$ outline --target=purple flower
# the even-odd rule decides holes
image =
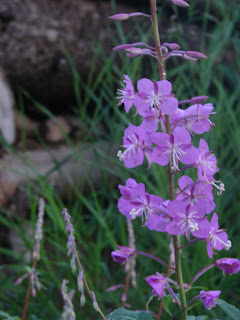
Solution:
[[[216,306],[215,300],[218,299],[218,298],[221,293],[221,291],[220,290],[212,291],[207,291],[201,290],[200,293],[200,298],[202,302],[207,310],[211,309],[211,308]]]
[[[157,144],[157,147],[153,149],[151,160],[163,166],[167,165],[170,161],[170,157],[172,157],[173,165],[173,170],[179,170],[178,163],[179,159],[183,163],[187,164],[192,163],[192,158],[191,160],[190,154],[194,148],[191,144],[191,138],[189,133],[183,128],[178,127],[169,135],[165,133],[154,133],[151,135],[152,139],[152,142]]]
[[[206,213],[211,213],[213,210],[215,206],[214,201],[213,203],[212,187],[211,185],[204,183],[198,180],[194,183],[191,178],[185,175],[178,180],[178,184],[181,190],[178,194],[177,196],[177,200],[182,200],[188,203],[192,206],[196,204],[197,203],[199,199],[201,199],[201,203],[204,207],[205,214]]]
[[[118,204],[119,211],[129,219],[134,219],[138,217],[138,216],[142,216],[142,220],[148,220],[149,216],[154,214],[158,214],[159,210],[161,210],[161,206],[163,202],[163,200],[160,196],[150,195],[145,191],[145,185],[142,183],[134,185],[135,180],[131,179],[126,180],[129,186],[130,182],[132,187],[126,187],[120,186],[120,190],[123,196],[119,199]]]
[[[153,295],[157,295],[160,299],[164,296],[166,295],[165,288],[167,284],[167,279],[161,275],[161,274],[157,272],[156,275],[152,275],[145,278],[147,283],[153,288],[152,293]]]
[[[240,270],[240,261],[238,259],[230,258],[223,258],[215,261],[215,265],[224,272],[229,274],[233,274],[239,272]]]
[[[150,166],[150,162],[151,147],[152,143],[151,141],[150,134],[146,132],[140,127],[136,127],[130,124],[130,125],[125,131],[123,139],[123,147],[125,148],[124,152],[120,151],[118,151],[117,157],[118,155],[120,161],[123,161],[126,167],[131,168],[135,167],[142,164],[144,160],[144,156],[145,154],[147,158]]]
[[[139,91],[135,97],[134,103],[139,113],[144,117],[146,116],[146,112],[153,108],[157,109],[159,113],[166,114],[170,114],[175,113],[178,106],[178,102],[176,98],[171,94],[172,85],[169,81],[165,80],[154,82],[148,79],[144,78],[139,80],[137,85],[138,91]]]
[[[119,96],[115,97],[120,100],[118,104],[118,106],[122,104],[124,104],[126,112],[129,112],[130,108],[132,107],[135,95],[134,88],[134,87],[130,79],[127,75],[124,75],[124,79],[123,81],[125,84],[126,85],[122,84],[123,88],[117,90],[117,95]]]
[[[146,226],[151,230],[154,230],[160,232],[165,232],[166,230],[166,226],[171,222],[171,218],[170,217],[167,213],[167,210],[168,204],[171,202],[168,200],[164,202],[159,206],[159,209],[157,213],[148,215],[148,218],[146,222]]]
[[[140,125],[145,131],[150,132],[155,132],[158,128],[159,121],[164,119],[165,118],[161,111],[156,108],[152,108],[151,110],[146,110],[143,112],[141,112],[142,117],[143,115],[143,120],[141,125]]]
[[[184,118],[185,110],[178,108],[175,113],[174,113],[170,115],[170,119],[172,131],[177,127],[185,127],[182,119]],[[166,132],[165,116],[162,120],[161,118],[162,131],[165,132]]]
[[[202,206],[198,204],[192,207],[184,202],[179,200],[175,200],[170,202],[168,206],[168,215],[172,217],[172,221],[167,225],[166,230],[169,234],[176,235],[181,235],[185,234],[188,240],[190,240],[190,231],[194,237],[199,238],[205,238],[209,234],[210,226],[209,221],[204,217],[205,213],[202,210]]]
[[[126,262],[129,258],[135,254],[135,249],[127,247],[121,246],[116,246],[120,249],[119,250],[113,251],[111,254],[112,257],[115,262],[119,263],[123,264],[122,263]]]
[[[196,152],[195,166],[197,169],[198,176],[201,181],[211,184],[211,182],[213,179],[213,175],[219,170],[217,166],[217,161],[215,155],[210,152],[209,149],[208,145],[206,141],[202,139],[200,139],[199,147]]]
[[[126,198],[130,198],[131,196],[131,191],[136,185],[137,187],[137,183],[134,179],[130,178],[126,180],[126,186],[119,185],[118,188],[119,186],[120,191],[122,196]]]
[[[131,179],[131,178],[126,181],[126,186],[119,185],[119,188],[122,196],[119,200],[118,203],[118,207],[119,211],[129,219],[132,219],[132,217],[130,214],[130,213],[133,208],[133,203],[132,205],[133,199],[131,192],[132,191],[134,187],[139,186],[143,189],[143,192],[145,192],[145,188],[144,184],[137,184],[137,182],[133,179]]]
[[[199,148],[194,150],[192,154],[192,158],[194,161],[194,165],[197,169],[197,173],[200,180],[205,183],[210,184],[218,189],[217,195],[221,195],[224,190],[225,192],[224,185],[221,181],[216,181],[213,176],[215,173],[219,171],[219,169],[217,166],[217,161],[215,155],[210,152],[209,149],[208,145],[206,141],[202,139],[200,139]]]
[[[212,114],[213,106],[213,105],[209,103],[204,105],[198,104],[193,105],[189,107],[189,108],[185,110],[184,118],[185,122],[185,126],[188,128],[189,132],[193,132],[197,134],[201,134],[210,130],[211,126],[215,125],[209,120],[209,115]]]
[[[228,236],[224,229],[219,229],[218,218],[217,214],[215,213],[214,213],[211,220],[210,225],[211,228],[208,236],[206,240],[207,242],[207,251],[210,258],[212,258],[213,254],[216,254],[212,251],[215,249],[219,251],[225,249],[225,250],[229,250],[231,246],[231,242],[232,241],[228,240]]]

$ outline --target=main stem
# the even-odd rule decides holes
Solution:
[[[174,249],[175,255],[175,260],[176,276],[179,287],[179,290],[181,306],[182,320],[187,320],[187,306],[185,292],[183,282],[180,251],[179,246],[179,236],[173,236]],[[158,26],[157,13],[156,0],[150,0],[151,12],[153,31],[156,52],[157,52],[159,72],[160,80],[166,80],[166,75],[164,67],[164,61],[163,56],[161,52],[161,45]],[[175,199],[174,176],[172,173],[172,165],[171,160],[167,167],[168,178],[169,192],[169,196],[171,201]],[[166,129],[168,134],[172,133],[171,132],[171,127],[169,115],[165,115]]]

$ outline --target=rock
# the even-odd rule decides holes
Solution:
[[[28,137],[33,135],[34,129],[35,131],[38,127],[38,124],[27,116],[28,115],[24,114],[17,110],[14,111],[15,115],[15,119],[17,135],[20,136],[24,130],[25,133]]]
[[[1,0],[0,11],[0,61],[14,90],[25,89],[35,99],[45,105],[62,109],[75,103],[72,72],[66,57],[67,52],[84,80],[87,77],[96,53],[96,42],[101,44],[105,55],[110,56],[112,49],[112,35],[110,31],[111,22],[106,18],[113,13],[110,3],[100,1],[100,3],[84,0],[54,0],[50,1],[44,0]],[[95,59],[94,71],[96,75],[102,69],[101,59]],[[129,7],[117,6],[116,10],[129,12]]]
[[[0,67],[0,130],[3,136],[8,143],[11,144],[15,141],[16,134],[16,130],[14,118],[14,113],[13,109],[14,105],[14,101],[12,92],[8,84],[2,69]]]
[[[97,149],[106,154],[110,157],[115,155],[117,151],[115,146],[108,145],[110,144],[104,141],[92,144],[80,144],[71,148],[67,146],[62,146],[58,148],[53,148],[49,150],[37,150],[25,152],[20,152],[13,154],[4,155],[0,162],[0,205],[4,206],[12,202],[18,212],[22,212],[22,216],[29,206],[28,197],[23,186],[32,181],[32,185],[36,184],[36,190],[31,191],[36,193],[41,196],[41,189],[38,183],[39,177],[46,179],[55,189],[59,197],[66,198],[70,191],[74,192],[76,186],[81,187],[84,192],[87,192],[92,184],[96,187],[101,183],[103,171],[98,167],[106,167],[116,171],[117,169],[113,162],[108,163],[106,159],[98,155]],[[55,168],[58,163],[60,168]],[[108,177],[113,179],[113,175]]]
[[[46,138],[49,142],[56,143],[63,141],[64,141],[65,138],[64,137],[65,134],[69,135],[71,131],[71,127],[69,125],[64,119],[62,116],[57,116],[56,118],[48,119],[46,122],[46,130],[47,128]]]

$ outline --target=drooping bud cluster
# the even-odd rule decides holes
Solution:
[[[33,262],[31,268],[27,267],[27,272],[23,274],[20,278],[15,281],[15,285],[19,285],[24,279],[29,278],[30,287],[31,291],[31,294],[34,298],[36,295],[36,291],[41,289],[42,286],[40,282],[38,277],[38,273],[36,270],[36,264],[37,262],[40,258],[40,242],[42,239],[42,233],[44,213],[44,199],[40,197],[38,208],[38,212],[36,225],[35,234],[34,236],[35,242],[32,254],[32,258]]]
[[[74,229],[72,224],[70,220],[71,218],[71,217],[68,213],[66,208],[64,208],[62,212],[66,226],[66,232],[69,234],[68,239],[67,246],[68,252],[68,256],[71,255],[71,267],[73,274],[76,272],[76,254],[75,250],[74,250],[76,246],[74,233]]]
[[[33,252],[33,259],[39,260],[40,258],[40,241],[42,238],[42,231],[44,212],[44,200],[42,197],[39,201],[38,217],[36,225],[35,238],[36,241],[35,244]]]
[[[72,300],[75,293],[74,289],[68,292],[67,291],[67,283],[70,281],[63,279],[61,288],[61,292],[64,303],[63,308],[63,312],[61,316],[61,320],[75,320],[76,318],[73,306]]]

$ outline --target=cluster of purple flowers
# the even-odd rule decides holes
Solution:
[[[180,168],[180,163],[196,169],[198,178],[196,181],[185,175],[178,179],[179,191],[174,201],[164,200],[158,196],[148,194],[145,189],[145,185],[132,179],[128,179],[125,186],[119,186],[122,197],[118,203],[119,211],[129,219],[134,219],[140,215],[146,226],[151,230],[166,232],[171,235],[185,235],[189,241],[191,233],[194,238],[204,239],[207,243],[209,258],[214,254],[213,250],[229,249],[231,245],[226,232],[219,228],[217,213],[213,214],[211,221],[206,218],[215,208],[212,191],[214,185],[220,195],[224,189],[223,183],[214,179],[214,175],[218,170],[216,157],[209,150],[207,142],[201,138],[198,149],[191,142],[192,133],[199,134],[209,131],[213,123],[208,119],[213,110],[212,103],[202,104],[207,97],[195,97],[184,102],[195,103],[184,110],[179,108],[180,104],[172,93],[172,84],[166,80],[154,82],[148,79],[139,80],[137,86],[139,92],[135,93],[134,87],[129,77],[125,75],[124,80],[125,84],[122,89],[118,91],[119,104],[123,103],[127,113],[133,105],[142,118],[142,124],[137,127],[130,124],[124,133],[123,142],[124,151],[118,151],[118,157],[129,169],[143,164],[145,155],[149,165],[153,162],[165,167],[171,159],[172,171],[182,171],[184,167]],[[166,134],[165,115],[169,115],[172,127],[171,134]],[[161,125],[162,132],[156,132]]]
[[[131,124],[126,128],[123,139],[123,150],[118,151],[119,160],[124,162],[126,168],[133,168],[143,164],[145,156],[149,167],[153,162],[161,166],[172,165],[171,172],[174,174],[190,168],[196,168],[197,179],[195,182],[185,174],[178,179],[178,189],[175,201],[165,200],[159,196],[147,193],[144,183],[138,183],[132,178],[127,179],[125,186],[119,185],[121,196],[118,202],[119,211],[128,219],[132,220],[141,217],[144,227],[161,232],[166,232],[170,235],[185,235],[188,241],[195,241],[202,240],[206,242],[208,255],[211,259],[216,250],[229,250],[231,243],[225,230],[220,228],[218,222],[218,216],[215,212],[209,217],[214,210],[215,206],[213,195],[213,187],[217,188],[218,196],[224,191],[224,184],[213,177],[219,170],[215,155],[210,151],[207,143],[204,139],[200,139],[199,146],[195,147],[191,140],[193,134],[201,134],[209,131],[214,124],[209,118],[214,112],[212,103],[205,103],[207,96],[194,97],[188,100],[178,101],[172,92],[172,84],[166,80],[155,82],[145,78],[137,82],[137,93],[129,77],[124,75],[122,88],[117,91],[119,101],[118,105],[123,104],[127,113],[134,105],[137,114],[141,115],[142,121],[138,127]],[[146,278],[147,283],[153,288],[153,293],[161,298],[166,294],[166,290],[172,290],[169,284],[172,280],[158,273]],[[230,274],[240,271],[240,262],[236,259],[225,258],[218,260],[219,264],[212,264]],[[204,304],[207,309],[215,306],[215,300],[220,295],[221,291],[210,291],[206,292],[202,290],[198,296]],[[117,262],[123,262],[136,253],[132,249],[119,246],[120,250],[112,252],[113,259]],[[166,114],[170,117],[171,133],[167,134]],[[191,104],[185,109],[179,109],[182,104]],[[233,263],[237,265],[233,269]]]

